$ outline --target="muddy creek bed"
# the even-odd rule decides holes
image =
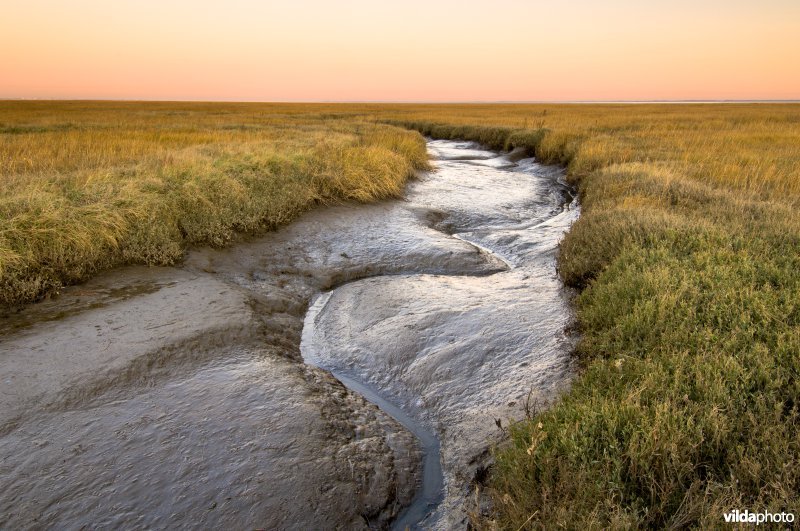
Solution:
[[[0,528],[60,527],[370,528],[456,528],[466,526],[466,505],[476,473],[488,465],[488,447],[502,435],[495,421],[522,417],[528,396],[542,405],[562,391],[571,377],[568,295],[555,275],[556,244],[579,213],[559,168],[541,165],[517,152],[501,155],[464,142],[430,141],[428,147],[438,169],[411,184],[403,201],[319,209],[278,231],[222,250],[194,249],[180,268],[125,267],[64,291],[61,296],[0,319]]]

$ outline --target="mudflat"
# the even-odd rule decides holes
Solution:
[[[558,393],[570,378],[567,298],[555,274],[554,247],[578,212],[563,207],[570,197],[557,169],[482,150],[470,143],[431,142],[439,168],[410,185],[404,201],[317,209],[278,231],[226,248],[192,250],[181,267],[128,267],[104,274],[55,298],[4,318],[0,365],[4,377],[0,447],[0,522],[11,527],[95,525],[281,527],[386,527],[402,515],[426,482],[418,437],[377,406],[340,383],[328,370],[348,375],[404,411],[411,420],[441,442],[442,503],[422,513],[415,525],[445,527],[466,521],[465,501],[477,472],[488,464],[487,447],[500,435],[494,420],[520,417],[528,390],[544,403]],[[314,320],[305,313],[313,298]]]

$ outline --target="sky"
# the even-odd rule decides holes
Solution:
[[[0,0],[0,98],[250,101],[528,101],[800,99],[800,0],[401,0],[216,0]]]

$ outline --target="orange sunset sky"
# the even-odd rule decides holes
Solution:
[[[800,0],[618,0],[602,1],[442,0],[369,1],[143,0],[0,0],[0,98],[302,101],[485,101],[712,99],[800,99]]]

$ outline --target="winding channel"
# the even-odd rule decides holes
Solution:
[[[485,275],[473,271],[449,276],[424,274],[367,278],[339,286],[316,297],[306,314],[301,349],[305,361],[329,371],[342,383],[386,412],[417,437],[424,453],[422,483],[411,505],[393,522],[393,529],[444,527],[463,522],[453,518],[455,505],[463,504],[465,477],[475,476],[487,457],[469,450],[469,444],[449,438],[445,443],[473,459],[474,471],[460,463],[448,463],[443,471],[440,438],[460,424],[481,433],[483,444],[492,439],[485,417],[476,429],[473,413],[487,409],[508,391],[507,380],[515,362],[525,368],[533,360],[539,376],[550,371],[543,385],[529,387],[542,402],[553,396],[540,388],[563,385],[569,370],[562,357],[554,362],[548,356],[562,331],[545,326],[536,337],[542,340],[542,332],[555,334],[543,344],[519,339],[519,322],[509,328],[508,308],[562,324],[559,303],[544,309],[541,302],[552,302],[555,285],[535,280],[554,276],[553,247],[578,213],[571,190],[563,181],[557,168],[542,166],[517,151],[503,156],[470,143],[434,141],[429,144],[432,157],[438,161],[435,175],[412,187],[407,200],[439,213],[432,226],[472,246],[497,268]],[[447,375],[466,363],[478,368],[443,386],[428,373]],[[457,338],[463,345],[453,350],[451,359],[441,357],[443,337]],[[420,334],[403,337],[404,328],[423,331],[440,330],[420,341]],[[489,329],[496,335],[493,344],[484,343]],[[569,343],[566,339],[555,350],[561,355]],[[497,364],[500,370],[484,371],[485,365]],[[463,390],[470,392],[472,400],[464,400]],[[469,410],[476,395],[482,401]],[[505,418],[495,409],[500,426]],[[505,403],[515,407],[521,397]],[[427,367],[422,372],[414,367],[418,363]],[[497,382],[488,381],[487,374],[495,375]],[[408,313],[397,310],[410,307],[416,310]],[[453,284],[458,277],[464,285]],[[400,349],[401,357],[391,355]],[[485,289],[492,291],[487,299]],[[439,507],[444,500],[449,506]]]
[[[106,273],[39,304],[0,315],[0,529],[90,528],[449,529],[466,527],[475,487],[492,461],[487,448],[503,436],[500,427],[559,396],[572,378],[569,294],[556,275],[556,246],[580,212],[560,168],[542,165],[520,152],[497,154],[470,142],[428,141],[436,170],[409,184],[404,200],[321,208],[276,231],[223,249],[192,249],[180,267],[128,267]]]

